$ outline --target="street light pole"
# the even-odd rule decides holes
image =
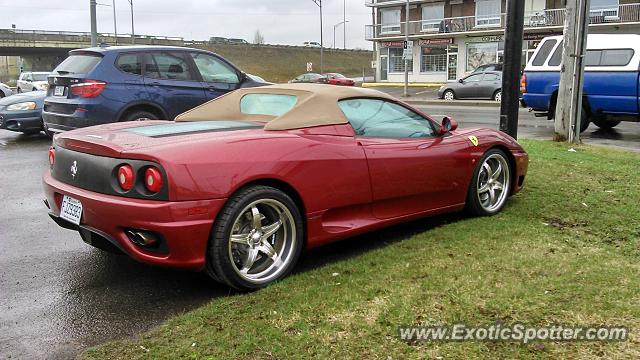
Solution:
[[[324,73],[324,53],[323,32],[323,23],[322,4],[322,0],[311,0],[319,7],[320,15],[320,33],[321,39],[320,60],[320,74]]]
[[[343,21],[344,25],[343,30],[343,50],[346,50],[346,23],[349,21],[346,21],[346,0],[343,0]]]
[[[134,17],[133,0],[126,0],[129,2],[131,10],[131,43],[134,44],[135,44],[135,40],[134,21]]]
[[[91,46],[93,47],[97,46],[97,33],[96,12],[96,0],[90,0],[90,10],[91,32]]]
[[[333,28],[333,48],[336,49],[336,30],[339,26],[344,24],[345,28],[348,21],[343,21],[339,23],[334,25]]]
[[[113,13],[114,29],[115,41],[116,46],[118,42],[117,28],[116,13],[116,7],[115,0],[112,1]]]

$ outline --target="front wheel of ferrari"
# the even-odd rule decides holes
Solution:
[[[493,215],[501,211],[508,199],[511,188],[511,166],[506,154],[502,150],[496,149],[492,149],[485,153],[481,160],[477,163],[467,196],[467,207],[473,214],[481,216],[488,216]]]
[[[207,259],[206,272],[216,280],[222,281],[234,288],[245,291],[255,290],[266,286],[286,276],[294,267],[301,253],[303,242],[303,221],[299,210],[294,201],[286,193],[274,188],[260,185],[248,187],[241,190],[229,200],[214,223]]]

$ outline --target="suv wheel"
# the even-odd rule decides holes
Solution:
[[[156,115],[150,112],[140,110],[142,111],[134,111],[126,114],[122,117],[120,121],[132,121],[147,120],[157,120],[158,118]]]

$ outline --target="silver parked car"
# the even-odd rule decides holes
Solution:
[[[448,83],[440,88],[438,92],[439,98],[447,100],[462,99],[491,99],[500,103],[501,99],[502,73],[493,71],[478,73],[473,73],[464,78],[452,83]]]
[[[48,82],[47,78],[50,73],[48,72],[22,72],[17,81],[17,92],[19,93],[32,91],[43,90],[47,90],[47,86]]]

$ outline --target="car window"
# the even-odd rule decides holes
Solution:
[[[484,76],[483,81],[496,81],[500,79],[500,76],[497,74],[490,73],[486,73]]]
[[[555,51],[552,56],[548,62],[549,66],[557,66],[561,64],[563,52],[563,41],[561,40]]]
[[[48,73],[42,73],[38,74],[32,74],[34,82],[35,81],[47,81]]]
[[[54,73],[65,74],[85,74],[89,72],[101,61],[102,57],[96,54],[75,54],[70,56],[61,63],[54,69]]]
[[[432,122],[405,107],[388,101],[373,99],[350,99],[340,101],[339,106],[358,136],[369,137],[398,138],[421,138],[434,136],[435,132]]]
[[[465,82],[477,82],[482,80],[483,76],[483,74],[473,74],[464,79]]]
[[[202,77],[203,81],[208,82],[230,83],[234,84],[239,83],[239,80],[237,72],[218,58],[207,54],[199,53],[190,53]]]
[[[600,66],[624,66],[628,65],[632,58],[634,54],[634,49],[608,49],[603,51],[600,62]]]
[[[545,64],[546,60],[557,42],[557,40],[553,39],[549,39],[543,43],[532,63],[532,65],[537,66],[541,66]]]
[[[274,94],[248,94],[243,96],[240,102],[240,110],[242,114],[277,116],[281,116],[291,110],[297,102],[297,97],[292,95]]]
[[[140,60],[140,56],[137,54],[123,54],[118,57],[116,64],[117,68],[124,72],[133,74],[138,75],[142,75],[142,65]]]
[[[147,54],[147,60],[145,66],[145,76],[153,78],[171,80],[180,80],[182,81],[193,80],[188,62],[178,53],[163,52],[161,53],[151,53]]]

